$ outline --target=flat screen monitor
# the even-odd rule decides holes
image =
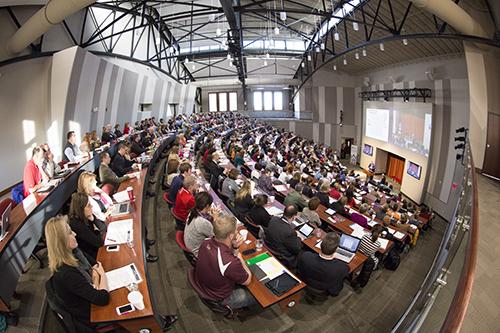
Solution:
[[[407,172],[410,175],[420,180],[421,174],[421,166],[418,165],[410,161],[409,160],[409,164]]]
[[[364,143],[363,152],[364,153],[371,156],[373,155],[373,147],[371,145],[365,144]]]

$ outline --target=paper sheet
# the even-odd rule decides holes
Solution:
[[[127,242],[128,231],[130,231],[133,238],[133,220],[131,219],[116,221],[109,223],[107,230],[106,237],[104,244],[105,246],[118,244],[122,244]]]
[[[394,234],[396,231],[396,230],[389,228],[388,227],[389,234],[390,232],[393,236]]]
[[[283,211],[275,206],[267,206],[269,207],[265,207],[265,208],[269,215],[278,215],[283,213]]]
[[[143,280],[134,262],[133,264],[127,265],[122,267],[105,273],[108,281],[109,291],[112,291],[124,287],[133,282],[138,283],[142,282]]]
[[[402,239],[405,235],[405,234],[399,231],[397,231],[394,233],[394,237],[399,238],[397,239]]]
[[[274,185],[274,187],[276,190],[280,192],[288,190],[287,189],[287,187],[283,185]]]
[[[119,203],[131,200],[129,198],[129,196],[127,190],[123,190],[125,191],[118,192],[113,195],[114,200]]]
[[[386,239],[382,238],[378,238],[378,242],[379,241],[381,245],[380,244],[380,249],[385,250],[387,248],[388,244],[389,241]]]

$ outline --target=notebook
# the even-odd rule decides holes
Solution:
[[[4,239],[8,233],[8,229],[10,224],[10,219],[12,204],[9,204],[2,215],[2,221],[0,231],[0,241]]]
[[[341,236],[339,247],[336,252],[335,255],[337,258],[347,263],[349,263],[355,255],[359,245],[360,239],[356,238],[344,233]]]

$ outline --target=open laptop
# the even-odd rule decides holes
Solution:
[[[302,235],[304,239],[306,239],[313,235],[313,233],[315,229],[314,227],[307,223],[304,223],[298,230],[301,235]]]
[[[54,172],[54,174],[52,178],[54,179],[58,179],[63,178],[72,171],[68,169],[63,169],[58,172]]]
[[[122,202],[124,203],[120,203],[114,204],[114,209],[111,215],[111,216],[115,216],[124,214],[128,214],[130,210],[130,202]]]
[[[359,245],[360,239],[344,233],[341,236],[339,247],[336,252],[335,255],[337,258],[347,263],[349,263],[355,255]]]
[[[2,221],[0,229],[0,241],[4,239],[8,233],[8,229],[10,224],[10,219],[12,204],[8,204],[10,205],[7,207],[2,215]]]
[[[292,221],[292,226],[295,228],[299,227],[300,226],[301,226],[307,222],[309,222],[305,220],[305,219],[298,215],[297,216],[293,222]]]

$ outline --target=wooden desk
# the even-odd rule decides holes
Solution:
[[[298,305],[300,300],[302,289],[307,285],[303,282],[302,282],[286,293],[279,297],[274,295],[259,281],[254,277],[252,277],[252,281],[248,286],[248,288],[252,294],[258,301],[263,308],[270,306],[278,302],[283,312],[286,312]],[[257,251],[247,256],[243,255],[243,252],[250,249],[255,249],[255,238],[249,231],[247,235],[247,240],[251,240],[249,244],[243,243],[239,249],[243,256],[244,261],[266,252],[266,248],[264,246],[261,252]],[[246,230],[244,226],[240,226],[237,231]],[[269,256],[273,256],[268,250]]]
[[[143,169],[140,174],[140,178],[135,178],[122,183],[117,191],[123,191],[130,186],[134,189],[135,201],[131,203],[130,213],[128,214],[109,218],[107,223],[114,221],[129,219],[133,219],[133,232],[134,246],[133,250],[125,244],[120,244],[120,248],[118,252],[107,252],[105,245],[99,249],[97,260],[101,262],[106,271],[109,271],[134,263],[144,281],[138,284],[139,290],[143,296],[145,306],[143,310],[136,310],[130,313],[119,316],[116,312],[115,308],[129,303],[127,296],[129,292],[127,288],[120,288],[110,292],[110,300],[108,305],[104,306],[91,305],[91,322],[117,322],[124,328],[132,332],[136,332],[142,328],[149,328],[154,332],[162,332],[161,326],[155,317],[155,313],[148,288],[148,282],[145,261],[145,249],[143,245],[146,239],[142,231],[142,210],[144,186],[148,169]]]

